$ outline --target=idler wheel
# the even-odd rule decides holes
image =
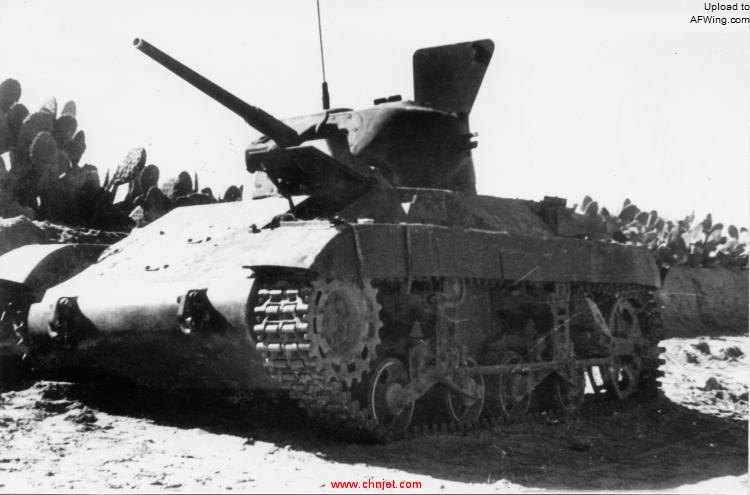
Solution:
[[[518,418],[524,416],[529,410],[532,400],[532,393],[533,389],[530,374],[519,371],[505,372],[498,375],[498,404],[504,417],[509,418]],[[519,364],[523,361],[517,354],[513,353],[505,358],[501,363],[505,365]]]
[[[465,394],[446,388],[444,393],[445,403],[451,420],[460,423],[471,423],[479,419],[484,406],[485,388],[485,383],[483,377],[478,374],[467,374],[463,376],[460,384],[461,388],[471,391],[475,397],[471,397]],[[469,360],[469,366],[476,366],[475,362]]]
[[[410,381],[406,367],[401,361],[395,358],[388,358],[378,363],[372,373],[368,388],[367,402],[371,416],[377,423],[389,430],[400,430],[408,427],[412,419],[415,404],[413,400],[405,404],[401,394]]]
[[[637,365],[638,357],[633,355],[630,359],[617,359],[612,365],[600,367],[600,371],[604,384],[604,388],[613,396],[619,399],[624,399],[633,394],[637,389],[641,367]],[[625,297],[619,297],[610,311],[607,323],[614,337],[630,340],[636,347],[643,339],[638,316],[638,311]]]
[[[612,308],[608,317],[607,324],[613,336],[628,339],[634,342],[642,338],[642,334],[638,317],[638,311],[625,297],[619,297]]]
[[[582,404],[584,398],[586,382],[584,368],[575,365],[569,367],[555,380],[554,387],[554,397],[558,407],[567,414],[575,413]]]
[[[599,367],[603,377],[605,389],[615,397],[621,400],[626,398],[633,394],[637,389],[638,384],[639,370],[635,363],[631,361],[625,362],[618,360],[608,366]]]

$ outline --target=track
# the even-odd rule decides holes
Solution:
[[[385,428],[374,419],[372,409],[362,405],[367,403],[364,391],[369,365],[375,358],[375,347],[379,342],[378,333],[381,323],[377,317],[380,307],[374,300],[375,290],[366,283],[364,291],[372,301],[363,313],[370,320],[362,334],[363,340],[358,345],[336,342],[342,330],[336,329],[334,336],[321,337],[316,305],[325,294],[338,291],[346,296],[348,290],[340,284],[322,288],[319,283],[308,284],[304,280],[261,278],[252,297],[253,319],[251,326],[257,350],[262,353],[268,373],[288,390],[292,398],[297,399],[313,421],[322,429],[339,437],[360,441],[385,442],[425,434],[463,432],[516,423],[550,423],[604,415],[638,406],[657,397],[660,377],[664,373],[657,368],[665,362],[658,356],[664,349],[657,346],[661,336],[661,326],[656,304],[650,293],[642,289],[627,287],[587,287],[602,292],[620,293],[624,290],[637,290],[645,309],[641,314],[641,324],[649,344],[646,352],[641,355],[643,369],[636,393],[623,401],[606,394],[587,395],[579,409],[572,413],[554,409],[538,410],[517,418],[488,414],[487,409],[478,420],[466,423],[451,421],[435,421],[433,417],[407,428]],[[338,353],[343,348],[346,352],[345,359],[339,359]],[[346,315],[355,320],[357,315]]]

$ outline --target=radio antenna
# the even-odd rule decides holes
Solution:
[[[320,9],[320,0],[316,0],[317,12],[317,16],[319,35],[320,54],[321,58],[322,76],[323,80],[322,85],[322,101],[324,110],[328,110],[330,107],[330,99],[327,81],[326,82],[326,77],[324,55],[321,20]]]

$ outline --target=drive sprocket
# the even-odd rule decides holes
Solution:
[[[325,381],[339,381],[351,387],[353,380],[361,381],[365,372],[369,371],[370,364],[375,357],[377,346],[380,342],[379,331],[382,325],[379,315],[381,307],[376,298],[377,292],[367,279],[360,284],[347,280],[336,279],[331,281],[312,281],[313,291],[310,298],[307,320],[309,325],[306,337],[310,344],[309,356],[313,358],[319,371],[323,374]]]

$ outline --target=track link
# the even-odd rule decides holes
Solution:
[[[314,289],[311,285],[275,281],[271,284],[259,288],[255,299],[253,313],[255,321],[252,328],[257,350],[262,354],[267,372],[287,390],[292,398],[298,400],[309,416],[324,428],[344,435],[372,441],[384,441],[388,435],[370,416],[366,409],[355,399],[342,381],[332,379],[324,367],[319,352],[314,351],[313,319],[310,310]]]

